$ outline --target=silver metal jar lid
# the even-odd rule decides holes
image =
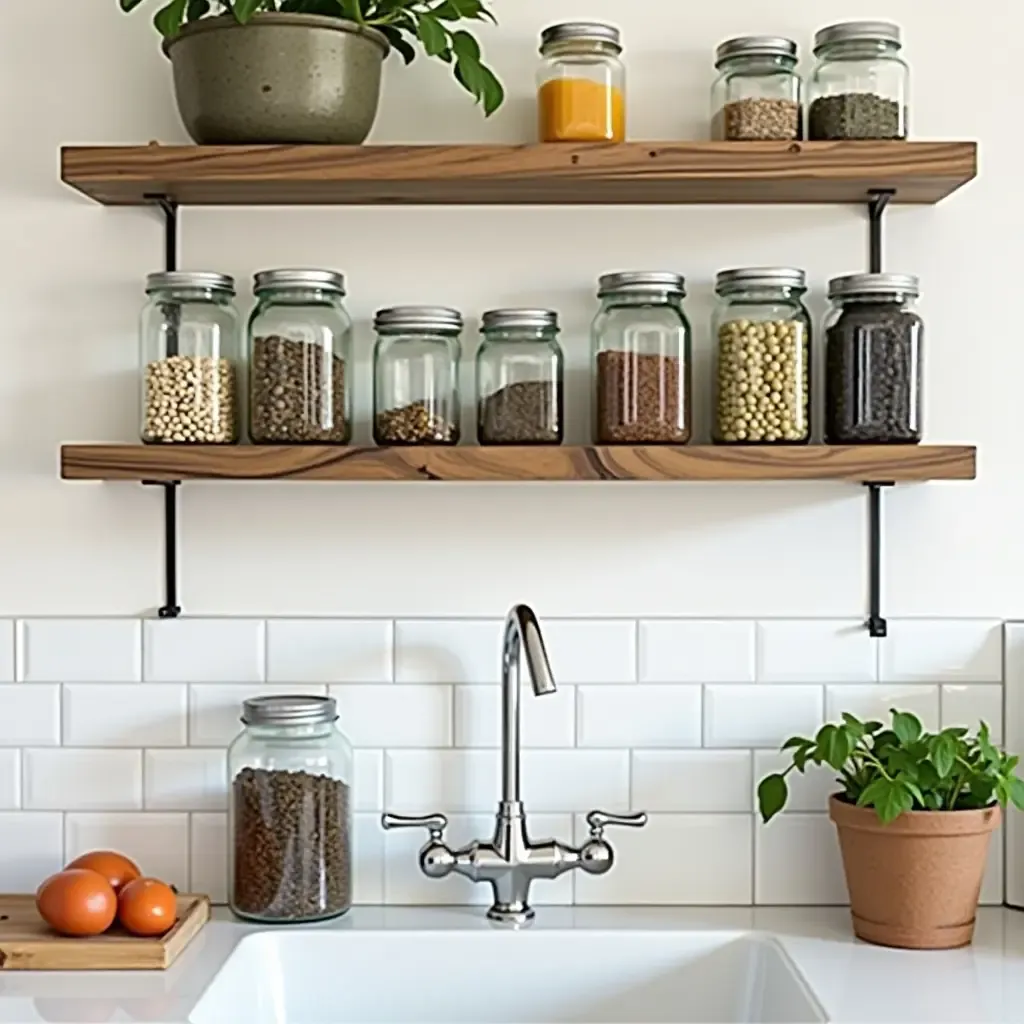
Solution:
[[[818,55],[819,51],[833,45],[858,42],[891,44],[897,48],[902,48],[901,28],[894,23],[882,21],[854,21],[836,24],[823,28],[815,34],[814,53]]]
[[[333,722],[338,719],[336,699],[329,697],[311,696],[266,696],[247,699],[243,702],[242,722],[247,725],[308,725]]]
[[[685,279],[682,275],[672,272],[636,271],[608,273],[599,278],[598,298],[602,298],[609,294],[625,292],[668,292],[685,298]]]
[[[482,315],[482,327],[484,331],[517,329],[536,330],[557,330],[559,326],[558,313],[552,310],[538,309],[510,309],[489,310]]]
[[[376,314],[374,323],[376,330],[393,333],[406,331],[448,334],[460,334],[464,325],[462,314],[453,308],[436,306],[399,306],[379,310]]]
[[[334,292],[344,296],[346,292],[345,274],[330,270],[293,268],[283,268],[263,271],[256,274],[254,278],[254,291],[258,294],[266,290],[281,288],[314,289]]]
[[[790,59],[795,62],[798,58],[798,47],[796,42],[784,37],[758,36],[745,36],[726,40],[717,47],[715,68],[733,59],[743,57],[774,57]]]
[[[722,293],[749,288],[787,288],[806,289],[806,273],[799,268],[774,267],[729,268],[719,272],[716,279],[716,292]]]
[[[829,283],[829,299],[881,294],[881,295],[902,295],[917,298],[920,293],[919,277],[912,275],[886,273],[860,273],[832,279]]]
[[[148,274],[146,289],[147,293],[165,290],[183,289],[212,290],[235,294],[235,282],[233,277],[221,273],[211,272],[175,271]]]
[[[555,44],[574,41],[600,43],[612,48],[619,54],[622,50],[621,33],[618,27],[607,23],[579,21],[554,24],[543,30],[541,41],[541,54],[549,47]]]

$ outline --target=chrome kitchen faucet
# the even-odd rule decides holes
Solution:
[[[426,827],[430,837],[419,853],[420,868],[429,877],[439,879],[454,873],[492,886],[494,901],[486,916],[495,921],[518,924],[532,920],[535,911],[529,905],[530,886],[535,879],[553,879],[577,867],[593,875],[603,875],[613,866],[614,850],[604,837],[604,829],[612,824],[639,828],[647,823],[647,814],[615,815],[596,810],[586,815],[591,837],[578,849],[555,840],[533,842],[528,835],[526,813],[520,798],[520,731],[521,661],[525,658],[535,696],[542,696],[557,691],[540,628],[532,609],[519,604],[510,611],[505,623],[502,659],[502,794],[498,807],[494,837],[490,842],[474,841],[455,851],[443,841],[448,822],[444,815],[410,816],[384,813],[381,825],[386,828]]]

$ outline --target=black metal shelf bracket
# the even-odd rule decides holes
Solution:
[[[881,503],[882,489],[893,485],[888,482],[867,482],[869,504],[868,509],[868,519],[869,563],[868,567],[869,589],[869,614],[867,625],[870,636],[874,638],[885,638],[887,634],[887,621],[881,614],[881,566],[882,544]]]
[[[883,215],[897,192],[891,189],[883,190],[873,190],[868,193],[869,235],[869,268],[871,273],[881,273],[883,262]]]

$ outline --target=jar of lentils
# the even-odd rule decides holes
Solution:
[[[810,438],[811,327],[809,314],[803,302],[807,282],[803,271],[795,268],[745,268],[722,271],[717,275],[716,292],[719,298],[715,311],[713,328],[716,339],[716,391],[713,439],[718,444],[806,444]]]
[[[798,50],[796,42],[780,37],[748,36],[728,40],[718,47],[715,66],[720,73],[712,88],[712,139],[719,141],[779,140],[797,140],[802,138],[803,117],[802,98],[802,80],[797,72]]]
[[[148,300],[141,317],[140,348],[142,381],[141,408],[141,439],[148,444],[228,444],[238,442],[240,427],[239,401],[240,319],[234,304],[235,281],[227,275],[204,272],[166,272],[151,274],[147,280]]]
[[[914,275],[886,274],[854,274],[830,281],[829,294],[834,306],[826,321],[826,442],[837,444],[882,443],[920,443],[922,436],[922,349],[924,325],[914,306],[919,294],[919,281]]]
[[[808,137],[812,140],[878,140],[907,138],[910,70],[901,55],[902,43],[900,27],[888,22],[858,21],[838,24],[820,30],[816,35],[814,53],[817,60],[809,81]]]
[[[374,439],[378,445],[458,444],[460,436],[459,374],[463,317],[458,311],[445,307],[403,306],[381,310],[376,314],[375,325],[378,337],[374,353],[375,400]]]
[[[235,915],[263,923],[291,923],[324,920],[347,912],[352,902],[352,820],[353,753],[350,743],[337,726],[336,700],[321,696],[267,696],[244,701],[242,719],[245,728],[228,750],[229,777],[232,781],[229,802],[230,869],[229,904]]]
[[[691,385],[691,329],[682,304],[685,294],[685,279],[674,272],[621,272],[601,276],[598,294],[603,303],[593,327],[596,391],[595,414],[595,437],[597,444],[686,444],[692,435]]]
[[[482,319],[483,340],[477,354],[478,440],[481,445],[558,445],[564,441],[564,358],[558,339],[559,330],[558,315],[555,311],[532,309],[504,309],[485,312]]]
[[[345,281],[342,274],[327,270],[280,269],[257,273],[254,286],[257,302],[249,323],[250,438],[255,444],[348,443],[351,436],[351,321],[344,307]]]

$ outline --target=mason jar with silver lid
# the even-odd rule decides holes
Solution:
[[[228,749],[230,870],[229,905],[236,915],[263,923],[292,923],[322,920],[343,914],[351,907],[353,883],[352,831],[353,753],[351,744],[337,726],[338,710],[333,697],[313,696],[260,696],[244,701],[241,720],[245,728]]]
[[[837,444],[888,443],[919,443],[922,438],[922,399],[924,322],[914,307],[920,291],[918,278],[912,275],[883,273],[850,275],[833,279],[828,288],[833,307],[826,320],[826,442]]]
[[[254,286],[257,302],[249,321],[250,437],[255,444],[348,443],[351,437],[352,324],[343,302],[346,292],[344,274],[329,270],[307,269],[277,269],[256,273]]]
[[[837,24],[822,29],[816,35],[814,51],[817,61],[809,80],[808,138],[812,140],[867,140],[904,139],[908,138],[910,68],[901,55],[902,41],[900,26],[884,21],[858,21]]]
[[[720,73],[712,88],[712,138],[717,141],[801,140],[803,127],[802,80],[797,72],[798,48],[794,41],[782,37],[747,36],[727,40],[718,47],[715,67]]]
[[[234,300],[236,295],[234,278],[220,273],[176,271],[150,274],[147,279],[147,302],[142,312],[140,330],[141,398],[141,439],[148,444],[228,444],[238,442],[240,427],[239,384],[241,348],[240,323]]]
[[[459,370],[461,355],[461,335],[464,325],[462,314],[452,308],[428,306],[402,306],[380,310],[374,319],[377,337],[374,356],[374,439],[378,445],[458,444],[460,436]]]

